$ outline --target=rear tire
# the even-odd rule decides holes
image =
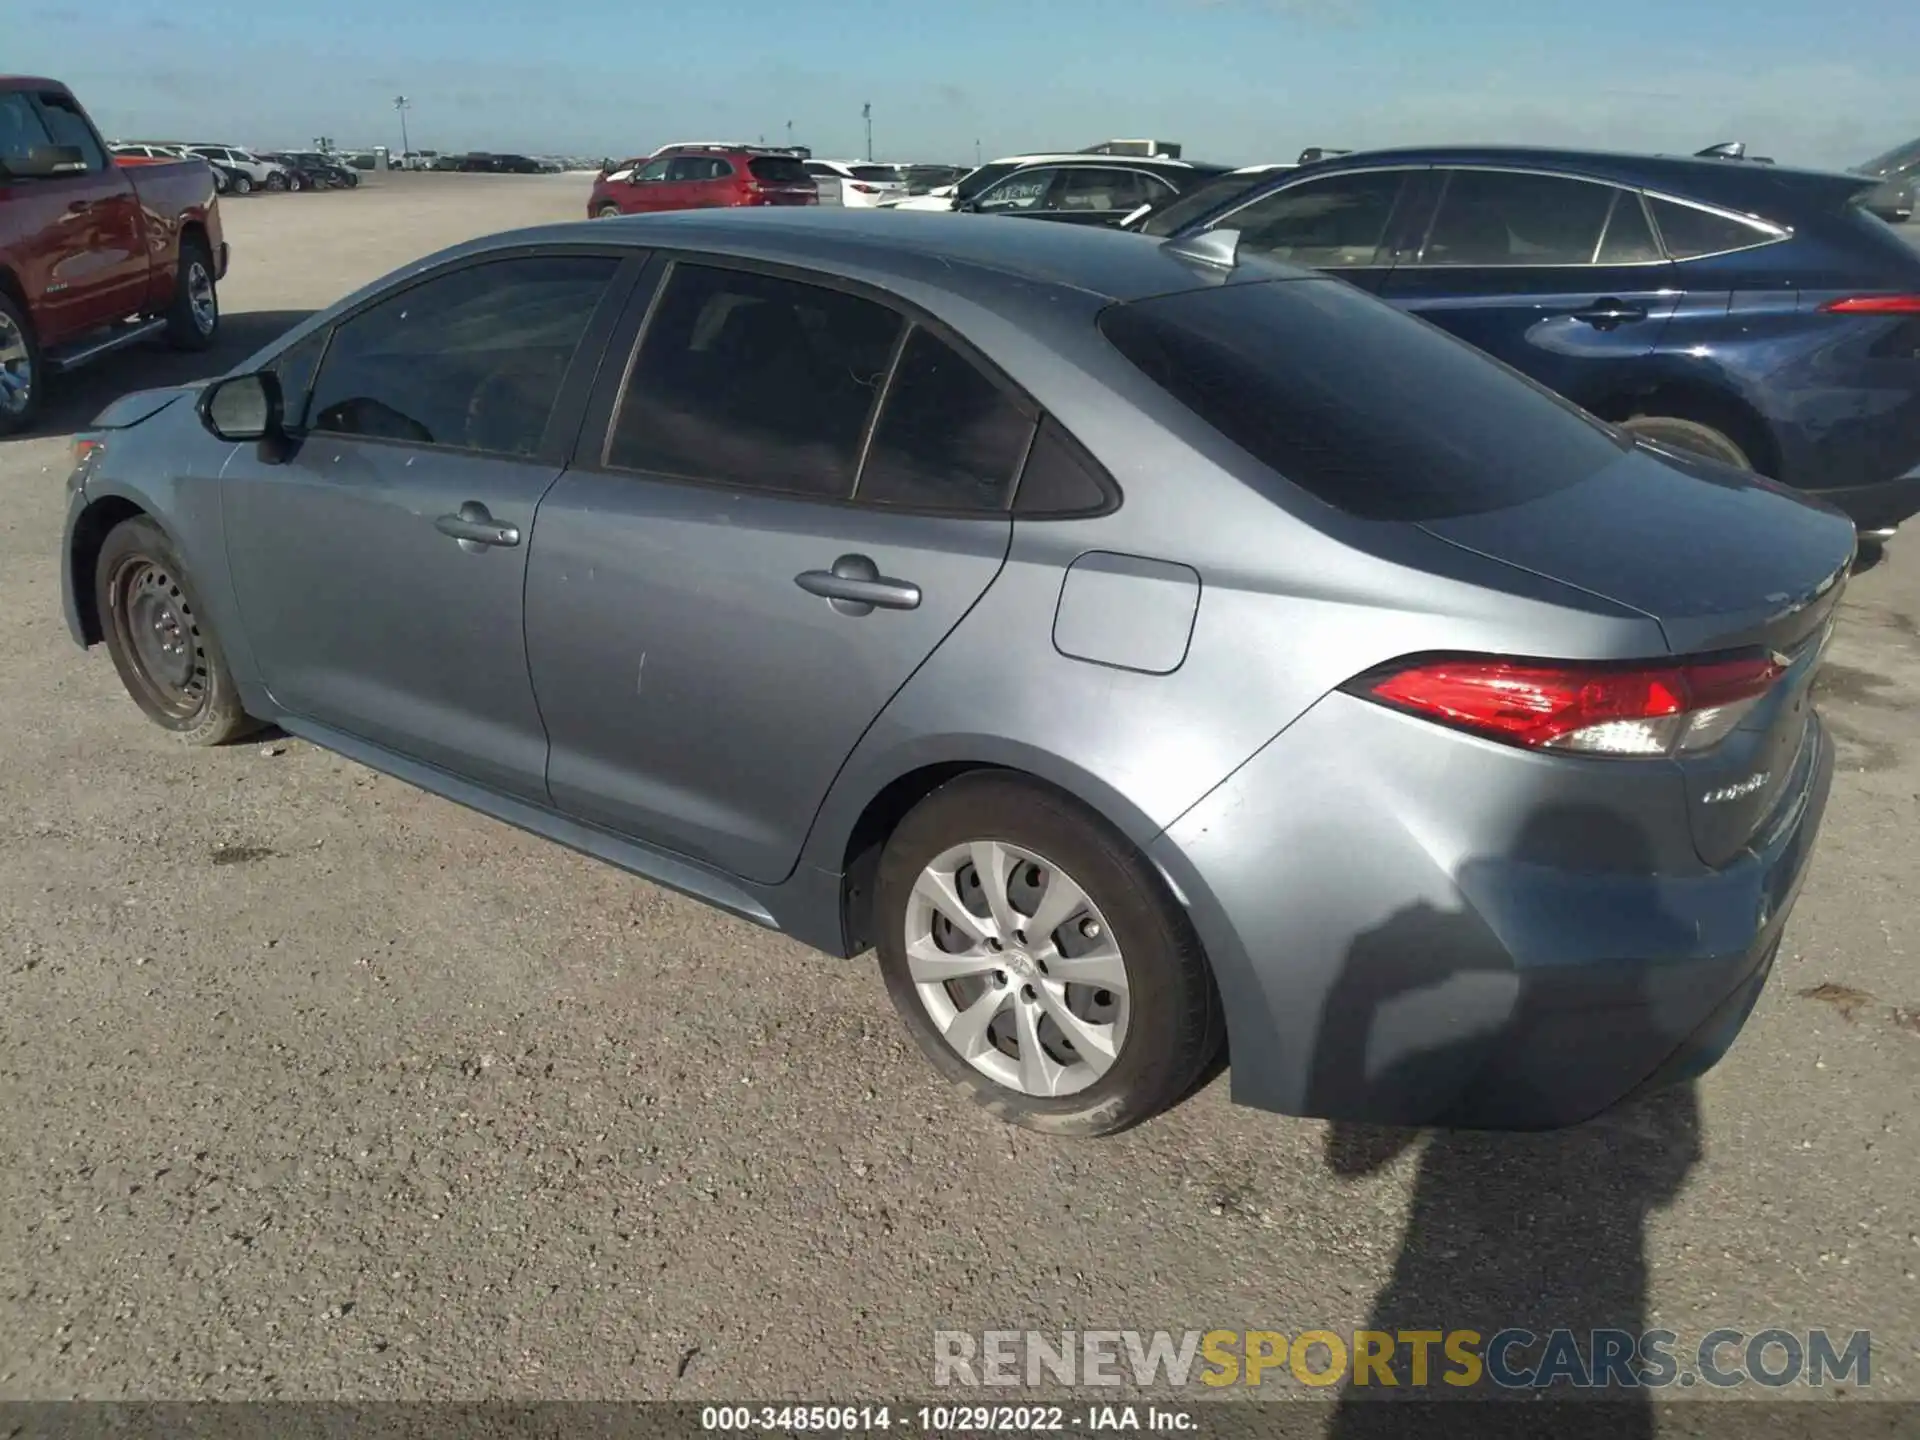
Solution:
[[[242,173],[232,177],[230,184],[232,193],[239,195],[246,195],[251,193],[254,187],[251,177]]]
[[[623,213],[616,204],[603,204],[596,212],[596,218],[605,219],[618,217]]]
[[[204,351],[214,343],[219,327],[219,307],[212,259],[205,242],[194,236],[182,240],[174,296],[166,316],[168,341],[175,349],[193,352]]]
[[[897,1010],[935,1069],[999,1118],[1049,1135],[1106,1136],[1139,1123],[1184,1100],[1220,1051],[1225,1025],[1211,971],[1187,920],[1153,869],[1124,838],[1069,799],[1016,776],[965,776],[935,791],[902,821],[884,848],[876,879],[874,921],[881,972]],[[979,857],[1002,874],[997,896],[1008,912],[1006,926],[994,921]],[[1030,922],[1052,907],[1051,929],[1041,935]]]
[[[263,186],[269,191],[283,191],[287,189],[289,184],[288,177],[279,173],[268,174]]]
[[[177,554],[164,532],[145,516],[125,520],[107,535],[97,562],[94,580],[96,605],[108,649],[128,693],[152,721],[189,746],[221,745],[259,728],[260,723],[245,713],[227,663]]]
[[[26,431],[37,420],[43,403],[45,384],[40,352],[32,323],[21,306],[4,291],[0,291],[0,436]]]
[[[1621,423],[1621,429],[1676,450],[1750,470],[1756,468],[1745,449],[1729,435],[1707,424],[1676,416],[1654,415],[1636,415]]]

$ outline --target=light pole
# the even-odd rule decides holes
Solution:
[[[981,163],[981,142],[977,137],[975,141],[976,163],[977,168]]]
[[[871,103],[863,103],[863,119],[865,123],[866,137],[866,158],[870,163],[873,159],[872,127],[871,118]]]
[[[410,150],[410,144],[407,131],[406,114],[412,103],[408,97],[403,94],[394,97],[393,104],[399,115],[402,132],[402,168],[405,168],[406,157]]]
[[[787,148],[793,149],[793,122],[790,120],[785,123],[787,143]]]

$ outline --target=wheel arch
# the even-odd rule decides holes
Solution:
[[[14,271],[8,265],[0,264],[0,291],[19,306],[31,325],[30,309],[26,299],[25,288]]]
[[[801,863],[839,877],[842,929],[848,954],[859,954],[872,944],[873,878],[881,852],[901,820],[936,790],[966,775],[986,773],[1024,781],[1060,794],[1126,838],[1159,874],[1177,903],[1182,899],[1177,888],[1151,857],[1148,847],[1163,827],[1099,777],[1053,754],[995,737],[951,737],[910,746],[886,763],[870,763],[840,777],[816,821]]]
[[[89,503],[75,521],[68,557],[74,600],[85,644],[91,646],[104,641],[104,631],[97,604],[95,577],[100,554],[107,536],[119,525],[132,518],[145,518],[165,532],[165,528],[151,512],[123,495],[109,493]]]

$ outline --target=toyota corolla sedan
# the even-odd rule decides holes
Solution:
[[[135,703],[170,736],[204,746],[272,721],[298,737],[843,957],[877,950],[879,977],[934,1068],[1004,1119],[1063,1136],[1114,1132],[1180,1101],[1227,1053],[1236,1101],[1289,1114],[1489,1129],[1566,1126],[1717,1061],[1766,982],[1825,808],[1833,758],[1810,697],[1856,542],[1846,518],[1766,479],[1610,427],[1429,324],[1330,278],[1239,255],[1229,235],[1172,242],[1090,228],[799,210],[638,217],[505,234],[433,255],[332,307],[208,386],[126,396],[80,437],[60,566],[73,638],[106,648]]]

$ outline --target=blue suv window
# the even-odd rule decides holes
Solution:
[[[1649,203],[1667,252],[1676,261],[1752,248],[1770,243],[1782,237],[1777,231],[1718,212],[1659,197],[1649,197]]]
[[[1302,182],[1265,195],[1215,222],[1220,227],[1240,231],[1240,252],[1305,266],[1328,269],[1374,265],[1407,171],[1377,170],[1336,175]]]
[[[1419,263],[1434,266],[1497,266],[1584,265],[1594,263],[1618,191],[1615,186],[1567,177],[1498,171],[1458,170],[1450,174]]]

